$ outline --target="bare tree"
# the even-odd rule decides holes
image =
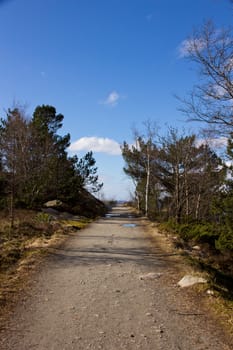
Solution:
[[[23,111],[18,108],[12,110],[8,110],[7,117],[5,120],[1,120],[0,131],[0,151],[3,168],[6,175],[8,185],[8,189],[10,202],[9,208],[11,221],[11,229],[14,224],[14,210],[16,193],[22,181],[26,175],[27,170],[25,168],[26,163],[25,160],[25,154],[27,146],[27,133],[28,131],[27,122]]]
[[[210,130],[220,135],[227,135],[233,131],[233,41],[232,28],[217,29],[212,22],[206,22],[198,31],[194,31],[193,35],[183,42],[180,52],[182,56],[187,58],[198,65],[200,75],[199,84],[195,85],[187,98],[181,99],[182,103],[180,110],[185,113],[189,120],[194,121],[199,121],[207,123]]]

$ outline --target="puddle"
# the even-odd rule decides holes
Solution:
[[[135,227],[138,225],[131,223],[127,224],[124,224],[121,226],[126,227]]]
[[[116,217],[120,217],[120,214],[108,213],[110,214],[105,214],[106,219],[107,218]]]

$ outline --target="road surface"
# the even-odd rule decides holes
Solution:
[[[133,217],[125,208],[116,208],[110,216],[101,219],[80,232],[71,236],[63,246],[52,250],[31,282],[31,288],[20,299],[4,332],[0,333],[0,349],[5,350],[82,350],[93,349],[118,350],[123,349],[160,350],[229,350],[230,347],[221,330],[201,307],[196,298],[192,297],[187,289],[181,289],[176,285],[181,276],[171,256],[152,243],[145,231],[145,223],[142,219]]]

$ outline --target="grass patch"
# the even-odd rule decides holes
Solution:
[[[212,239],[217,232],[214,228],[212,232],[212,226],[199,224],[198,225],[188,224],[178,225],[172,222],[168,222],[157,225],[160,231],[168,235],[174,244],[175,248],[180,249],[181,254],[189,266],[195,271],[207,274],[209,283],[207,287],[199,287],[204,289],[199,291],[206,295],[205,301],[206,299],[207,309],[211,304],[211,310],[214,311],[216,317],[231,334],[233,334],[233,271],[232,267],[233,263],[232,251],[222,251],[216,249],[214,240],[217,238]],[[213,290],[213,296],[207,296],[207,289]],[[199,249],[197,250],[192,248],[198,243]],[[208,240],[210,236],[212,240]]]
[[[15,289],[9,286],[13,285],[16,286],[17,275],[23,270],[29,271],[33,267],[34,263],[40,259],[47,252],[47,248],[60,243],[69,232],[84,229],[91,220],[81,217],[74,217],[74,220],[55,220],[49,215],[45,213],[23,210],[18,210],[16,213],[15,223],[13,228],[10,227],[10,223],[7,219],[4,213],[0,212],[0,304],[5,303],[6,295],[8,299],[11,298],[11,293],[7,291]]]
[[[90,219],[84,218],[80,218],[77,220],[63,220],[61,221],[64,226],[67,227],[74,228],[72,229],[79,230],[85,228],[91,221]]]

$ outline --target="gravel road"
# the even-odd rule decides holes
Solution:
[[[34,275],[30,291],[23,295],[15,309],[5,331],[1,333],[0,348],[4,350],[68,350],[75,349],[79,350],[96,349],[115,350],[126,349],[157,350],[229,350],[230,347],[221,330],[207,314],[188,290],[177,287],[178,278],[182,277],[177,270],[175,263],[171,257],[153,244],[146,233],[145,224],[142,219],[132,217],[125,208],[115,208],[113,215],[99,220],[85,229],[70,237],[62,247],[53,249],[40,267],[38,274]],[[148,278],[148,273],[154,273],[152,280]]]

